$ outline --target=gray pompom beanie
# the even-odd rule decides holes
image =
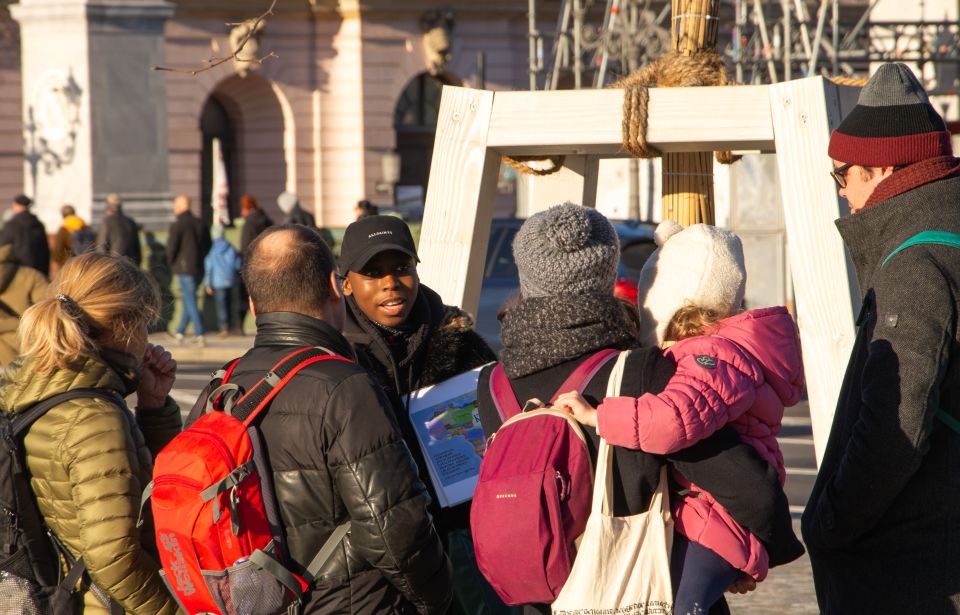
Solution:
[[[620,252],[618,236],[609,221],[596,210],[566,202],[534,215],[527,219],[516,234],[513,243],[513,251],[519,274],[521,294],[524,298],[591,293],[612,294]]]

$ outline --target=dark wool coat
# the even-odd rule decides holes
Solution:
[[[112,214],[104,216],[98,233],[96,242],[97,250],[103,252],[127,257],[139,267],[141,263],[142,255],[139,233],[139,227],[133,219],[125,215],[120,211],[116,211]]]
[[[19,263],[40,271],[45,276],[49,276],[50,260],[51,255],[45,229],[38,218],[28,211],[23,211],[15,215],[5,223],[0,231],[0,245],[12,244],[14,256]]]
[[[387,393],[408,446],[411,450],[421,471],[421,477],[428,486],[434,502],[431,509],[441,530],[469,527],[469,502],[441,511],[403,397],[411,391],[432,385],[494,360],[496,356],[479,334],[472,329],[473,320],[459,308],[444,305],[438,293],[421,284],[413,309],[407,321],[413,330],[409,334],[404,356],[396,359],[378,327],[362,314],[352,297],[347,297],[348,313],[344,334],[356,350],[359,363],[368,369]]]
[[[166,247],[167,262],[174,274],[191,275],[198,279],[202,277],[204,272],[203,262],[206,255],[210,250],[212,243],[209,231],[200,219],[188,211],[178,215],[170,227]]]
[[[803,517],[803,533],[811,558],[820,608],[826,615],[858,613],[919,613],[931,615],[960,612],[960,435],[934,416],[938,409],[960,418],[960,340],[957,328],[960,293],[960,249],[938,245],[916,245],[898,254],[881,268],[882,261],[905,240],[924,229],[960,233],[960,177],[923,185],[838,221],[837,225],[853,259],[865,303],[820,471]]]
[[[259,422],[294,571],[301,572],[339,524],[349,519],[352,527],[320,574],[316,587],[308,594],[304,614],[444,614],[452,596],[451,566],[427,512],[428,496],[382,392],[366,371],[354,363],[326,361],[307,366],[278,393]],[[296,348],[315,345],[324,347],[341,356],[353,357],[347,340],[325,322],[295,313],[279,312],[258,315],[255,346],[243,356],[229,379],[248,390],[276,364]],[[205,389],[187,420],[188,425],[200,416],[207,395]]]

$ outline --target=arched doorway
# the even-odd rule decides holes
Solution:
[[[220,82],[205,102],[200,119],[200,127],[203,137],[200,180],[201,205],[204,221],[209,223],[213,220],[211,204],[213,157],[212,143],[214,138],[220,139],[229,186],[228,205],[232,220],[239,214],[239,196],[251,193],[274,220],[283,219],[276,204],[276,198],[287,186],[288,159],[295,153],[286,151],[284,113],[270,81],[254,73],[244,77],[233,75]]]
[[[213,217],[211,201],[212,197],[214,145],[214,139],[219,140],[221,153],[227,173],[228,187],[228,210],[232,219],[238,215],[238,176],[235,163],[236,134],[228,112],[223,103],[214,95],[210,95],[201,112],[200,125],[202,136],[201,165],[201,211],[204,224],[210,225]]]
[[[394,126],[396,133],[396,149],[400,156],[401,164],[398,186],[411,187],[422,186],[422,195],[426,194],[441,95],[442,85],[458,85],[457,79],[443,75],[435,76],[425,72],[413,78],[404,89],[397,101],[394,114]]]

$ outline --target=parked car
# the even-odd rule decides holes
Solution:
[[[493,219],[484,270],[483,281],[477,317],[476,329],[496,351],[500,348],[498,313],[511,301],[515,301],[519,294],[519,282],[517,269],[512,250],[513,240],[524,220],[514,218]],[[655,248],[654,237],[655,224],[629,220],[621,221],[611,220],[620,240],[621,254],[614,295],[635,303],[637,299],[637,282],[641,268]]]

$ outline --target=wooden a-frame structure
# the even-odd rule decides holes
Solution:
[[[833,166],[826,153],[830,132],[855,103],[859,88],[836,85],[820,76],[769,85],[651,89],[649,94],[647,143],[663,152],[750,150],[777,153],[779,176],[817,458],[821,459],[854,335],[853,315],[861,300],[834,220],[842,214],[837,191],[829,172]],[[525,92],[496,92],[444,86],[419,246],[421,280],[440,294],[445,302],[476,314],[502,155],[566,155],[565,169],[556,175],[537,178],[537,182],[564,182],[562,192],[568,200],[590,206],[595,204],[599,159],[627,155],[621,145],[622,89]]]

